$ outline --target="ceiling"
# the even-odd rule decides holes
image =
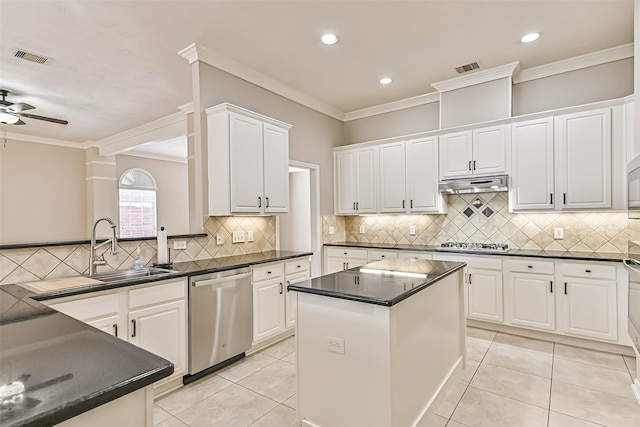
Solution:
[[[11,90],[10,102],[25,102],[37,107],[32,113],[69,120],[66,126],[25,119],[25,126],[5,126],[11,132],[80,143],[99,140],[173,113],[192,99],[190,64],[176,52],[193,43],[258,71],[345,113],[434,91],[430,84],[458,76],[454,68],[477,60],[483,70],[519,60],[523,69],[633,42],[633,0],[473,1],[242,1],[158,1],[63,1],[1,0],[0,5],[0,88]],[[52,58],[51,64],[42,65],[13,57],[17,48]],[[328,30],[337,33],[341,41],[332,47],[322,45],[318,38]],[[543,35],[536,43],[520,44],[522,34],[539,30]],[[384,76],[393,77],[393,83],[384,87],[377,82]]]

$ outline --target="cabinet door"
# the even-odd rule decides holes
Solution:
[[[129,311],[129,342],[134,344],[170,361],[174,364],[175,370],[172,377],[183,375],[186,371],[186,321],[185,300],[152,306],[137,310]]]
[[[85,322],[88,324],[109,334],[114,336],[119,337],[126,339],[123,335],[124,331],[121,332],[120,326],[118,323],[119,319],[119,315],[114,315],[106,317],[92,320]]]
[[[265,124],[263,128],[264,174],[264,198],[263,205],[265,213],[284,213],[288,212],[289,206],[289,145],[288,130],[271,125]]]
[[[406,141],[406,175],[408,206],[409,212],[437,212],[442,211],[442,197],[438,190],[439,179],[438,168],[438,141],[437,137],[424,138]]]
[[[563,332],[570,335],[576,335],[614,341],[617,340],[617,318],[616,281],[564,277],[563,289],[559,295],[562,308]]]
[[[284,279],[280,278],[259,283],[253,285],[253,336],[254,342],[267,338],[285,329],[284,302]]]
[[[440,136],[439,150],[440,152],[440,171],[442,179],[452,178],[462,176],[468,176],[472,174],[472,131],[464,131]]]
[[[503,307],[502,272],[498,271],[474,268],[467,268],[468,308],[468,317],[473,318],[498,322],[503,322]]]
[[[513,210],[547,210],[555,208],[553,198],[554,186],[553,123],[552,119],[545,119],[513,124],[511,128],[511,151],[512,155],[511,172],[510,202]]]
[[[335,210],[336,214],[350,214],[355,213],[356,193],[356,153],[354,149],[353,151],[346,151],[336,152],[334,156],[334,174]]]
[[[262,140],[263,136],[262,123],[257,120],[233,113],[229,113],[230,127],[230,177],[231,199],[231,213],[260,213],[262,204],[263,182],[263,151]],[[216,185],[215,182],[208,185]]]
[[[558,201],[565,209],[580,208],[611,208],[611,113],[610,109],[579,113],[562,116],[557,118],[557,133],[556,138],[559,154],[559,164],[555,167],[561,178],[559,195],[563,199]]]
[[[473,174],[498,174],[506,172],[506,153],[505,130],[504,126],[495,126],[493,127],[473,130],[473,159],[472,166]]]
[[[406,191],[405,174],[405,146],[404,142],[397,142],[379,146],[380,167],[379,174],[379,182],[380,212],[406,212],[407,208],[407,203],[405,197]]]
[[[553,276],[547,275],[520,273],[509,273],[505,287],[504,303],[506,320],[509,324],[553,331],[555,330],[555,313],[554,290]]]
[[[286,289],[285,294],[285,328],[290,328],[295,326],[297,307],[297,300],[294,293]],[[286,276],[286,285],[295,284],[309,279],[308,271],[305,273],[291,275]]]
[[[377,147],[359,149],[356,153],[356,189],[356,209],[357,213],[375,213],[377,210],[376,198],[377,186],[377,156],[378,152]]]

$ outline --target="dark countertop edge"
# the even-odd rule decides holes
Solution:
[[[369,249],[396,250],[420,252],[443,253],[450,253],[471,255],[494,256],[521,257],[574,260],[604,262],[622,262],[625,254],[620,254],[619,258],[607,257],[598,255],[594,252],[585,252],[584,256],[578,255],[567,252],[566,254],[560,253],[556,255],[548,253],[519,253],[519,251],[528,251],[525,249],[514,249],[504,252],[491,252],[440,249],[436,246],[432,247],[415,247],[408,245],[374,244],[376,243],[367,244],[356,242],[338,242],[334,243],[324,243],[323,246],[346,247]]]
[[[174,372],[174,368],[173,364],[170,363],[147,372],[131,379],[95,393],[84,398],[69,402],[64,407],[53,408],[47,412],[40,413],[33,417],[22,421],[14,426],[33,426],[52,425],[60,423],[87,412],[152,384],[161,379],[168,377]]]
[[[7,244],[0,245],[0,250],[20,249],[53,246],[66,246],[77,245],[90,244],[91,240],[78,240],[76,241],[44,242],[40,243],[29,243]],[[194,234],[184,234],[167,236],[168,239],[190,238],[207,237],[208,233],[196,233]],[[118,241],[128,242],[131,241],[135,241],[156,240],[157,236],[151,236],[147,237],[118,238]],[[103,241],[107,239],[98,239],[97,244]]]
[[[457,266],[438,276],[426,281],[420,285],[396,297],[389,300],[384,300],[361,296],[359,296],[337,292],[330,292],[315,288],[310,288],[298,286],[294,284],[287,287],[288,290],[304,293],[319,295],[334,298],[342,299],[388,307],[393,306],[426,288],[434,284],[465,267],[467,264],[461,261]]]
[[[37,301],[42,301],[97,292],[159,281],[169,280],[198,275],[223,271],[246,267],[254,265],[262,264],[313,255],[313,252],[299,252],[266,259],[218,267],[214,267],[187,271],[178,271],[160,275],[156,275],[133,279],[126,280],[83,287],[71,288],[70,289],[37,294],[31,297]],[[198,261],[187,261],[186,264]]]

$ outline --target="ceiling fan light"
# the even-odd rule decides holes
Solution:
[[[20,120],[18,116],[4,112],[0,112],[0,123],[5,124],[14,124],[18,122]]]

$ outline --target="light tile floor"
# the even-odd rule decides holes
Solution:
[[[633,396],[630,386],[635,363],[633,358],[472,328],[468,328],[467,349],[467,366],[458,380],[451,388],[428,425],[434,427],[486,426],[497,427],[581,427],[606,426],[613,427],[640,426],[640,406]],[[238,426],[269,427],[299,427],[300,421],[296,414],[295,341],[289,338],[156,401],[154,412],[155,425],[163,427],[192,426],[231,427]]]

